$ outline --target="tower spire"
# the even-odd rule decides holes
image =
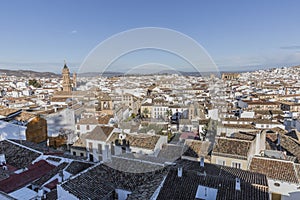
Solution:
[[[66,62],[66,60],[64,60],[64,68],[68,68]]]

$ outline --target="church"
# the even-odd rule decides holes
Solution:
[[[53,94],[53,96],[51,99],[51,104],[61,105],[65,105],[67,99],[71,99],[74,97],[74,93],[76,89],[77,85],[76,83],[77,75],[74,71],[73,75],[72,80],[70,76],[70,71],[66,63],[65,63],[63,68],[62,71],[62,81],[61,88]]]
[[[73,74],[73,79],[71,80],[70,76],[70,72],[68,67],[67,66],[65,62],[62,72],[62,80],[63,78],[62,87],[62,91],[66,92],[71,93],[71,91],[74,91],[76,87],[76,78],[77,76],[75,72]]]

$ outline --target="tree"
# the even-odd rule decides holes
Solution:
[[[143,116],[147,118],[148,118],[149,110],[150,109],[146,108],[143,110]]]
[[[168,119],[169,122],[170,120],[171,115],[172,117],[172,110],[170,109],[168,109],[165,114],[166,114],[166,115]]]
[[[31,79],[33,80],[29,80],[29,85],[31,85],[35,87],[36,88],[40,88],[41,86],[41,84],[35,79]]]
[[[132,119],[136,118],[136,114],[134,113],[132,113],[131,116]]]

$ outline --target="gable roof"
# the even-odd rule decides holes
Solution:
[[[177,160],[177,166],[171,168],[164,182],[157,199],[195,199],[198,186],[200,185],[218,190],[216,199],[242,199],[246,200],[251,199],[269,199],[267,179],[265,175],[234,168],[205,163],[204,167],[200,167],[199,162],[184,160]],[[235,188],[235,179],[240,177],[241,190],[237,191]],[[182,167],[183,169],[182,177],[178,177],[177,167]]]
[[[299,183],[299,181],[297,173],[295,170],[294,163],[289,161],[285,161],[277,159],[272,159],[260,157],[253,157],[251,161],[249,169],[250,169],[250,171],[264,174],[269,178],[277,180],[279,180],[291,183]]]
[[[19,169],[27,166],[34,161],[37,157],[41,155],[41,154],[31,150],[28,148],[23,147],[12,142],[8,140],[2,140],[4,141],[0,141],[0,154],[5,154],[7,164],[11,165]]]
[[[293,138],[281,133],[279,133],[280,135],[280,145],[278,145],[278,137],[276,133],[267,133],[266,136],[266,140],[269,144],[269,148],[273,149],[274,150],[280,150],[280,149],[287,152],[287,155],[291,156],[295,156],[297,159],[299,163],[300,160],[300,142],[296,140]]]
[[[209,152],[209,148],[211,143],[209,141],[205,141],[195,140],[194,140],[189,139],[185,140],[185,147],[183,151],[183,156],[187,156],[197,158],[201,157],[205,157],[207,156]]]
[[[160,138],[161,137],[156,135],[138,134],[139,135],[131,134],[125,134],[126,136],[125,140],[128,142],[129,142],[130,146],[141,148],[150,149],[154,149],[157,143]],[[119,137],[119,133],[113,133],[109,139],[110,142],[115,142]]]
[[[247,159],[248,153],[250,149],[252,141],[244,140],[240,140],[229,138],[219,137],[221,138],[216,139],[216,140],[215,144],[213,148],[212,155],[226,156],[237,157],[245,159]]]
[[[19,174],[14,174],[10,176],[10,177],[0,182],[0,190],[9,193],[14,191],[41,177],[48,173],[50,171],[56,167],[43,160],[41,160],[29,166],[27,170]]]
[[[112,127],[96,126],[91,132],[87,133],[87,134],[85,138],[87,140],[93,140],[102,141],[106,141],[112,132],[114,128]]]
[[[64,189],[80,199],[100,199],[110,197],[115,190],[116,189],[122,189],[130,191],[135,196],[131,198],[129,195],[129,199],[150,199],[150,198],[155,191],[158,186],[161,182],[164,174],[164,170],[159,170],[146,173],[132,173],[120,171],[111,167],[101,164],[92,168],[78,176],[66,182],[61,185]],[[130,161],[134,164],[140,162]]]

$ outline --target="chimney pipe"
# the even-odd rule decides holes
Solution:
[[[180,167],[178,169],[178,177],[182,177],[183,169],[184,168]]]
[[[205,158],[201,157],[200,162],[200,167],[204,167],[204,159]]]
[[[39,188],[38,193],[38,198],[36,199],[41,200],[44,194],[44,192],[42,188]]]
[[[236,178],[236,181],[235,188],[238,192],[239,191],[241,190],[240,181],[240,179],[238,178]]]

